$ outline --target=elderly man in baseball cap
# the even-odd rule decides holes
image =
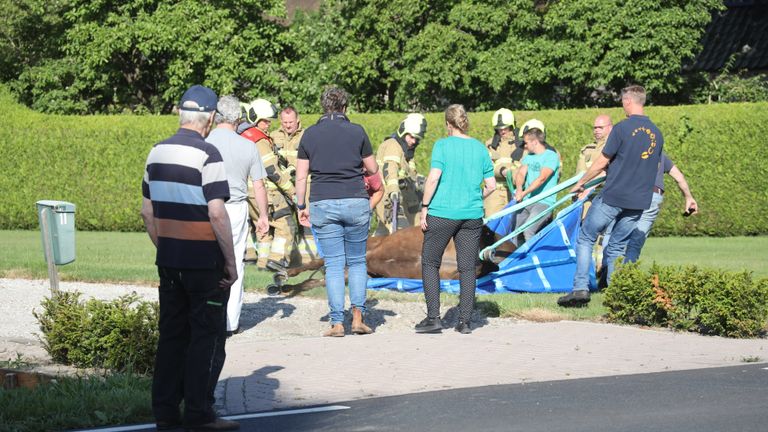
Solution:
[[[231,286],[237,278],[230,222],[225,203],[229,198],[229,188],[222,156],[215,146],[205,141],[214,119],[218,98],[211,89],[196,84],[185,92],[179,104],[180,128],[173,136],[156,144],[149,153],[142,185],[143,203],[141,212],[148,233],[156,249],[156,262],[160,279],[159,292],[160,311],[159,334],[152,388],[152,407],[158,430],[170,430],[183,427],[191,431],[234,430],[239,428],[238,423],[218,418],[213,409],[213,390],[223,366],[226,317],[226,309]],[[184,403],[183,415],[179,410],[182,399]]]

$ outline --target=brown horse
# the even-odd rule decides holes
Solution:
[[[391,235],[368,238],[366,257],[368,274],[373,277],[421,279],[421,253],[424,236],[420,227],[410,227],[398,231]],[[458,279],[459,275],[457,269],[455,245],[451,239],[443,255],[440,271],[440,279]],[[501,261],[514,250],[514,246],[507,242],[497,248],[496,255],[492,261],[478,261],[475,274],[479,277],[498,269],[497,263]],[[295,276],[305,271],[317,270],[323,266],[323,259],[316,259],[307,264],[286,270],[289,277]],[[484,226],[480,244],[481,249],[494,243],[498,238],[490,229]]]
[[[398,231],[388,236],[376,237],[369,238],[366,255],[368,274],[374,277],[422,279],[422,265],[421,254],[424,235],[420,227],[410,227]],[[457,267],[455,245],[451,239],[443,255],[440,270],[440,279],[458,279],[459,275]],[[495,263],[486,261],[478,261],[476,268],[476,274],[480,276],[499,269]],[[494,235],[488,228],[484,227],[480,243],[482,248],[493,243]]]

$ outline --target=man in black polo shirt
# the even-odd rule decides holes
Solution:
[[[156,262],[160,279],[159,294],[160,305],[159,334],[152,388],[152,406],[158,430],[171,430],[184,426],[189,431],[234,430],[239,428],[238,423],[218,418],[213,409],[213,392],[223,365],[226,324],[226,309],[230,287],[237,278],[230,222],[225,206],[230,194],[222,157],[216,148],[204,140],[211,128],[217,104],[217,96],[211,89],[197,85],[185,92],[180,103],[180,128],[175,135],[155,145],[149,153],[142,185],[143,203],[141,212],[148,233],[157,250]],[[185,402],[183,417],[178,413],[181,400]]]
[[[592,250],[597,237],[611,222],[615,221],[612,235],[603,252],[608,284],[617,258],[623,255],[627,242],[643,211],[651,206],[654,182],[660,161],[664,142],[661,132],[644,113],[646,94],[642,86],[630,86],[622,89],[622,104],[627,118],[614,126],[601,153],[588,170],[570,191],[576,193],[583,192],[583,185],[608,167],[604,189],[594,200],[581,226],[576,247],[576,257],[577,265],[572,292],[558,299],[558,304],[565,307],[582,305],[591,301],[588,289],[589,269],[592,257]]]

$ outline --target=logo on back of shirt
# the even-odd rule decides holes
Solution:
[[[647,150],[641,153],[641,159],[647,159],[654,153],[656,145],[657,145],[655,133],[648,128],[644,127],[638,127],[631,133],[634,138],[637,134],[642,133],[646,134],[649,138],[650,144]]]

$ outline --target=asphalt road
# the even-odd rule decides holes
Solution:
[[[349,408],[321,412],[273,416],[275,412],[262,414],[271,416],[240,420],[243,432],[268,431],[457,431],[595,432],[604,431],[683,432],[768,431],[768,364],[745,364],[743,366],[524,384],[482,387],[361,400],[337,404]],[[344,379],[342,371],[338,379]]]

